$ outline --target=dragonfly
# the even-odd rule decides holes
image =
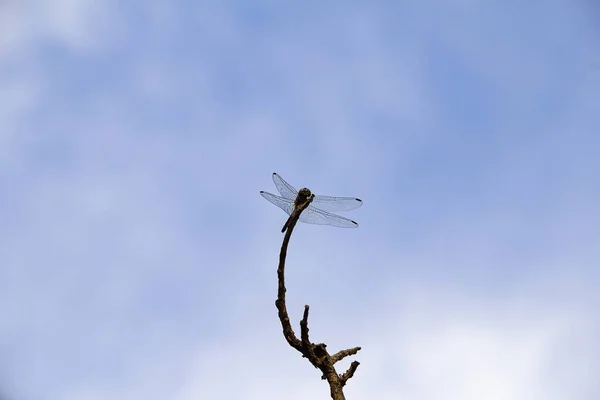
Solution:
[[[353,220],[332,213],[353,210],[363,205],[362,200],[354,197],[338,197],[317,195],[313,195],[309,189],[303,188],[298,191],[281,177],[278,173],[273,173],[272,178],[277,189],[281,196],[278,196],[264,191],[260,191],[261,195],[270,202],[283,210],[290,216],[283,227],[282,232],[286,231],[296,209],[300,205],[312,196],[312,201],[306,209],[299,215],[299,220],[306,223],[348,228],[355,228],[359,225]]]

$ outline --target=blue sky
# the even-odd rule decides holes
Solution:
[[[95,2],[90,0],[10,1],[0,3],[0,174],[3,189],[0,198],[0,388],[8,399],[44,400],[155,399],[285,399],[328,398],[328,389],[318,373],[284,341],[275,308],[277,260],[285,214],[258,195],[260,190],[274,191],[270,173],[277,172],[294,185],[323,194],[361,197],[365,206],[346,215],[361,224],[354,230],[300,224],[293,235],[288,260],[288,306],[293,322],[299,322],[304,304],[310,304],[312,340],[327,343],[332,351],[359,345],[361,366],[345,390],[349,399],[409,399],[594,400],[600,397],[599,297],[600,147],[600,9],[589,3],[557,0],[519,4],[515,2],[311,2],[283,5],[273,2]]]

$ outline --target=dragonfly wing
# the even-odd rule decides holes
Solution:
[[[294,209],[294,200],[286,199],[282,197],[277,196],[268,192],[261,191],[260,194],[266,199],[283,210],[290,216]]]
[[[362,206],[363,203],[361,199],[350,197],[338,197],[315,195],[312,204],[316,208],[329,212],[339,212],[352,210]]]
[[[282,196],[287,199],[295,200],[299,192],[291,185],[284,180],[281,176],[276,173],[273,173],[272,178],[277,189]]]
[[[306,223],[324,225],[330,225],[338,227],[353,228],[359,227],[355,221],[312,207],[312,204],[300,214],[299,220]]]

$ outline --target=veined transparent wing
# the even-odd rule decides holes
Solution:
[[[299,220],[306,223],[324,225],[331,225],[336,227],[353,228],[359,227],[355,221],[315,208],[311,205],[300,214]]]
[[[327,196],[315,195],[315,196],[310,206],[329,212],[340,212],[352,210],[362,206],[363,203],[361,199],[350,197],[339,197]]]
[[[288,199],[269,193],[270,192],[261,191],[260,194],[266,199],[273,204],[279,207],[289,215],[293,212],[294,208],[294,200]]]
[[[277,189],[283,198],[292,199],[292,203],[296,198],[299,192],[295,188],[284,180],[281,176],[276,173],[273,173],[272,178]]]

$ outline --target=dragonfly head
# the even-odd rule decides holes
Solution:
[[[298,194],[301,196],[306,197],[306,198],[310,197],[311,193],[311,191],[307,188],[304,188],[300,189]]]

